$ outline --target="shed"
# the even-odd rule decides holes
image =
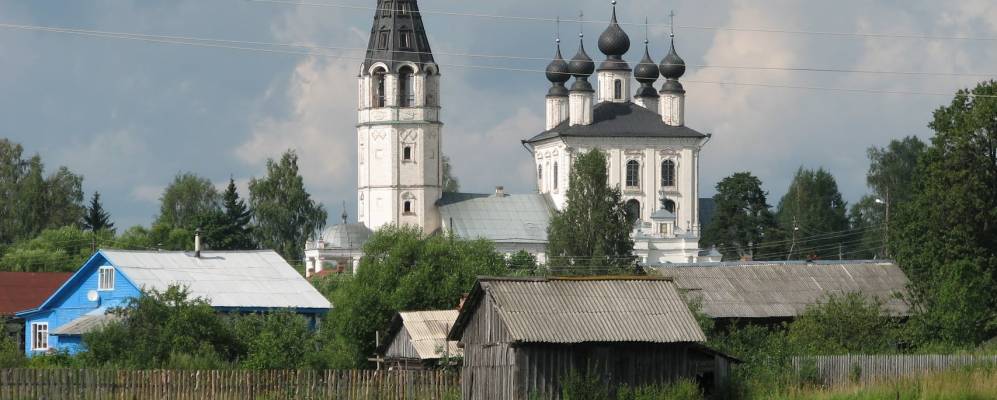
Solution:
[[[725,377],[732,359],[709,349],[702,344],[706,339],[696,320],[670,280],[644,277],[600,277],[596,278],[480,278],[461,311],[450,334],[450,340],[459,340],[465,355],[462,370],[462,391],[464,399],[501,399],[560,398],[560,380],[574,372],[600,377],[612,392],[624,384],[632,387],[665,384],[682,377],[697,379],[707,390]]]
[[[902,317],[910,315],[909,305],[896,295],[905,293],[910,282],[902,270],[891,261],[823,261],[813,262],[743,261],[733,262],[665,265],[654,269],[662,276],[672,279],[680,290],[700,302],[704,313],[716,319],[726,319],[783,321],[792,319],[805,311],[806,307],[826,301],[833,294],[857,293],[882,301],[887,311],[893,316]]]
[[[332,305],[278,254],[272,251],[219,251],[185,252],[99,250],[57,290],[35,308],[18,312],[17,316],[26,319],[25,335],[28,339],[25,344],[25,352],[30,355],[55,349],[76,353],[82,349],[81,336],[88,331],[101,327],[114,318],[106,315],[108,310],[126,305],[130,299],[141,296],[143,291],[151,290],[164,291],[171,285],[185,286],[191,298],[204,298],[218,312],[248,313],[275,310],[289,310],[303,315],[315,325],[319,315],[328,311]]]
[[[457,310],[399,312],[393,319],[386,334],[384,343],[379,351],[390,369],[415,370],[438,367],[441,361],[447,359],[457,360],[463,356],[463,351],[457,346],[457,342],[447,340],[449,331],[456,321],[458,314]]]

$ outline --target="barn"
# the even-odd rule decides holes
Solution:
[[[393,319],[385,337],[385,342],[379,350],[382,359],[390,370],[415,370],[430,369],[453,363],[460,359],[463,354],[455,341],[448,341],[447,336],[458,315],[458,310],[434,310],[432,311],[421,311],[399,312]]]
[[[464,399],[511,399],[560,398],[561,380],[573,373],[599,377],[612,392],[623,385],[632,387],[665,384],[680,378],[696,379],[707,390],[726,377],[730,363],[737,361],[702,345],[706,339],[691,311],[679,295],[673,282],[667,279],[642,277],[598,277],[594,278],[480,278],[461,311],[449,336],[464,348],[464,363],[462,369],[462,393]]]

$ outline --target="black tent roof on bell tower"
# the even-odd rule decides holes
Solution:
[[[378,0],[362,73],[366,74],[374,64],[381,62],[385,63],[391,71],[396,71],[400,63],[412,62],[421,68],[428,63],[435,63],[419,9],[416,0]]]

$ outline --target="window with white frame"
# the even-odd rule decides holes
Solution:
[[[105,266],[100,268],[98,274],[98,290],[105,291],[109,291],[114,289],[115,279],[114,268],[109,266]]]
[[[31,346],[32,350],[48,350],[48,322],[44,323],[31,323]]]

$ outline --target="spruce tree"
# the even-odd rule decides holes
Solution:
[[[95,191],[83,217],[83,228],[92,232],[96,232],[104,230],[110,230],[114,228],[114,223],[110,221],[110,214],[104,209],[100,200],[100,193]]]
[[[714,217],[704,230],[701,242],[703,249],[716,245],[726,260],[730,260],[748,256],[780,253],[782,248],[781,232],[767,201],[767,194],[761,187],[761,180],[747,172],[734,174],[720,181],[716,186],[717,192],[714,196],[716,209]]]
[[[286,151],[280,160],[267,160],[267,176],[260,179],[252,179],[249,184],[250,196],[249,200],[254,222],[253,235],[261,246],[275,250],[288,260],[295,261],[301,260],[304,254],[304,243],[324,227],[328,214],[322,205],[314,201],[306,190],[298,168],[298,156],[292,151]]]
[[[835,178],[827,171],[822,168],[814,171],[800,167],[786,194],[778,204],[777,219],[781,227],[787,234],[789,242],[788,257],[797,259],[814,256],[826,259],[837,259],[840,250],[847,250],[849,245],[854,244],[846,235],[850,225],[846,214],[847,205],[838,189]]]

